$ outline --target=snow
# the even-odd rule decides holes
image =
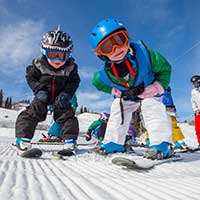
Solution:
[[[184,157],[183,161],[162,164],[147,172],[141,171],[130,171],[124,170],[120,167],[112,164],[110,160],[117,155],[111,155],[106,157],[94,154],[88,154],[87,149],[92,147],[86,146],[80,146],[80,153],[74,157],[70,157],[66,161],[53,159],[49,152],[45,152],[41,159],[24,159],[18,156],[16,151],[10,143],[14,142],[14,129],[13,125],[19,112],[4,109],[0,109],[0,200],[7,200],[70,200],[128,200],[139,199],[150,200],[200,200],[200,153],[190,153],[180,154]],[[181,122],[180,126],[185,135],[185,141],[192,146],[196,146],[197,144],[194,127]],[[85,131],[90,123],[100,116],[93,114],[85,113],[78,116],[81,132]],[[63,146],[39,146],[45,150],[55,150]],[[45,130],[36,130],[34,140],[37,140]],[[43,124],[50,124],[52,119],[50,115]],[[123,156],[139,159],[135,154],[128,155]],[[81,136],[78,142],[81,143],[85,142]],[[118,156],[124,154],[117,154]]]

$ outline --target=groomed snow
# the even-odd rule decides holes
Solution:
[[[62,200],[94,200],[138,200],[142,199],[147,200],[198,200],[200,199],[200,153],[189,153],[181,154],[184,158],[182,162],[168,163],[157,166],[153,169],[147,172],[128,171],[124,170],[117,166],[111,164],[111,158],[117,155],[105,157],[94,154],[88,154],[86,149],[92,147],[80,146],[80,151],[79,155],[69,158],[65,161],[53,159],[47,151],[41,159],[24,159],[18,156],[11,144],[14,140],[14,130],[13,126],[9,127],[6,121],[6,128],[2,121],[10,120],[14,122],[18,113],[8,110],[0,109],[0,120],[3,127],[0,128],[0,199],[3,200]],[[194,131],[194,127],[187,124],[179,124],[185,135],[185,140],[189,145],[193,146],[197,145],[196,138]],[[85,131],[91,122],[99,117],[98,115],[84,113],[86,114],[79,115],[80,130]],[[54,150],[63,147],[44,146],[40,147],[46,150]],[[35,134],[34,140],[40,139],[42,131],[37,130]],[[79,137],[79,143],[84,143],[83,137]],[[133,153],[132,158],[138,158]],[[49,119],[44,123],[50,123]],[[6,114],[8,117],[4,117]]]

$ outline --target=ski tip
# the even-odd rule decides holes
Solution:
[[[123,157],[116,157],[114,158],[113,158],[111,162],[114,164],[124,166],[136,164],[135,163],[133,160]]]
[[[20,156],[24,158],[38,158],[42,156],[42,151],[41,150],[36,148],[32,148],[32,149],[26,151],[21,154]]]
[[[76,154],[74,153],[75,152],[65,149],[62,150],[57,152],[57,154],[61,155],[62,156],[71,157],[69,156],[73,156]]]

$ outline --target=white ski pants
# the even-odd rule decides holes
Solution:
[[[166,112],[166,108],[159,98],[152,97],[154,98],[149,98],[142,100],[141,105],[142,116],[143,116],[145,127],[149,134],[149,138],[152,145],[158,144],[164,141],[167,142],[172,143],[172,130],[170,121],[169,117]],[[105,136],[103,142],[104,144],[111,142],[124,145],[126,134],[128,130],[132,115],[132,112],[136,111],[140,105],[140,103],[132,101],[125,101],[121,99],[123,105],[124,115],[124,122],[125,123],[121,124],[121,118],[120,99],[116,98],[113,102],[111,106],[110,117],[107,126]]]

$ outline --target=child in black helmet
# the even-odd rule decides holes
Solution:
[[[63,139],[65,142],[65,148],[74,150],[76,145],[79,129],[78,121],[71,106],[70,101],[79,85],[80,80],[77,69],[77,65],[74,61],[74,59],[71,55],[73,47],[73,44],[70,36],[59,28],[56,30],[47,32],[43,37],[41,43],[41,54],[33,60],[32,64],[27,67],[26,72],[26,77],[28,84],[34,93],[34,98],[29,107],[24,111],[19,114],[16,123],[16,144],[20,150],[27,150],[30,146],[30,142],[34,135],[35,129],[38,123],[45,120],[48,111],[47,106],[52,105],[54,109],[53,117],[55,121],[59,123],[61,127],[63,135]]]
[[[191,81],[194,87],[194,88],[191,93],[191,97],[192,107],[194,112],[195,118],[195,129],[198,142],[198,148],[200,148],[200,75],[194,75],[193,77],[192,75]]]

